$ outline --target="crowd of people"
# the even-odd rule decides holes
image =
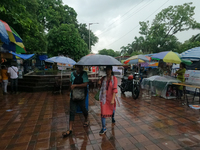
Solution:
[[[83,126],[85,127],[89,126],[90,123],[88,119],[88,110],[86,109],[85,102],[85,98],[87,94],[87,86],[89,81],[88,78],[87,72],[83,71],[83,66],[77,66],[79,65],[75,66],[76,70],[72,72],[71,71],[70,84],[71,89],[70,96],[70,110],[69,125],[69,129],[65,132],[63,132],[61,136],[66,137],[73,133],[73,127],[75,116],[77,106],[80,106],[81,109],[85,118],[85,120]],[[102,129],[100,130],[99,134],[103,134],[107,131],[106,126],[106,118],[111,118],[113,124],[115,123],[115,119],[114,117],[116,109],[116,101],[117,85],[117,78],[113,75],[112,66],[107,66],[106,69],[106,76],[102,77],[102,79],[98,82],[100,91],[99,100],[100,100],[101,114]],[[12,65],[8,66],[3,65],[2,67],[1,65],[1,72],[3,92],[4,95],[8,94],[7,86],[8,84],[9,79],[10,80],[11,88],[11,94],[16,94],[18,91],[18,68],[16,67],[16,63],[12,63]],[[160,63],[156,73],[160,75],[164,74],[165,75],[169,75],[171,74],[171,70],[169,66],[164,66],[164,64]],[[176,72],[177,78],[178,79],[182,82],[184,82],[184,76],[186,69],[185,70],[185,65],[181,63],[180,65],[180,69]],[[135,68],[135,72],[139,72],[144,74],[148,76],[151,75],[153,69],[151,67],[147,70],[140,66],[139,66]],[[178,92],[180,97],[182,94],[183,87],[180,86]]]

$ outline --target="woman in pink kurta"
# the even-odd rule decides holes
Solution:
[[[100,97],[101,114],[102,128],[99,134],[103,134],[107,131],[106,128],[106,118],[108,117],[112,117],[112,123],[115,123],[114,115],[116,108],[116,103],[115,98],[117,91],[117,79],[116,77],[112,75],[112,66],[107,66],[106,69],[106,76],[101,79],[101,84]]]

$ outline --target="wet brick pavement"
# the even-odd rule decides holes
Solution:
[[[83,150],[87,149],[88,150],[115,150],[113,149],[122,150],[133,150],[137,149],[144,150],[157,150],[161,149],[166,150],[184,149],[188,150],[193,149],[200,150],[200,114],[199,110],[194,110],[186,106],[182,106],[180,102],[173,100],[167,100],[156,97],[149,97],[144,91],[138,100],[133,100],[130,95],[122,96],[121,101],[121,106],[117,107],[116,116],[116,124],[112,126],[111,119],[107,119],[107,126],[108,130],[106,134],[102,136],[98,135],[101,128],[99,103],[93,99],[95,92],[90,92],[89,107],[89,111],[90,127],[83,127],[84,118],[82,114],[76,114],[74,129],[72,136],[63,139],[60,134],[68,129],[69,109],[69,93],[65,92],[61,95],[54,95],[50,92],[41,92],[39,93],[21,93],[18,95],[0,95],[0,150],[9,150],[13,149],[18,150],[48,149],[55,150],[66,150],[64,149],[74,150],[78,149]]]

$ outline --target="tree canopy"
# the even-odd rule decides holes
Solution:
[[[143,22],[139,22],[140,26],[140,32],[139,30],[140,35],[139,37],[135,37],[133,42],[130,44],[121,47],[121,55],[130,55],[134,53],[132,52],[154,53],[165,51],[173,50],[174,51],[180,52],[184,49],[186,49],[182,47],[186,46],[186,48],[188,48],[188,42],[190,43],[189,45],[193,46],[198,45],[198,37],[200,36],[192,37],[197,40],[196,42],[191,44],[192,39],[183,44],[176,39],[176,34],[180,32],[189,30],[190,29],[200,29],[200,23],[196,22],[193,16],[195,15],[194,11],[195,7],[190,3],[186,3],[182,5],[173,6],[169,6],[169,7],[164,9],[159,13],[155,16],[155,18],[151,24],[150,23],[149,21]]]
[[[32,53],[38,53],[47,52],[51,55],[58,54],[72,55],[71,51],[73,50],[76,55],[75,59],[79,58],[85,54],[89,53],[88,41],[89,35],[88,36],[89,31],[86,24],[79,24],[77,20],[77,13],[73,8],[63,4],[62,0],[30,0],[32,1],[24,0],[1,0],[0,13],[0,19],[6,22],[16,30],[18,34],[22,37],[24,45],[25,45],[27,52]],[[90,41],[93,46],[98,42],[98,36],[97,38],[91,30],[91,37]],[[76,39],[74,38],[78,39],[72,44],[66,43]],[[62,33],[66,32],[69,37],[67,37]],[[54,31],[57,31],[61,34],[59,35]],[[78,47],[83,49],[79,51]],[[65,30],[61,33],[61,29]],[[56,39],[54,40],[52,45],[52,39]],[[66,46],[61,44],[65,43]],[[52,48],[53,47],[56,49],[52,50]],[[57,35],[59,37],[53,37]],[[72,38],[71,40],[68,38]],[[69,27],[69,29],[66,28]]]
[[[119,51],[115,51],[111,49],[101,49],[103,50],[99,50],[99,54],[104,55],[108,55],[114,57],[120,56],[120,52]]]
[[[48,46],[48,54],[50,54],[52,56],[63,55],[67,55],[77,61],[77,60],[86,55],[90,52],[89,51],[87,47],[87,45],[82,38],[81,38],[77,28],[75,28],[75,25],[71,24],[70,25],[66,24],[63,24],[57,28],[55,27],[51,30],[50,30],[48,35],[47,38],[49,43]]]

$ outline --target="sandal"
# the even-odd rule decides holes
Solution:
[[[72,135],[72,130],[67,130],[67,131],[62,133],[63,138],[64,138],[70,135],[71,133]]]
[[[88,122],[85,122],[83,126],[86,127],[88,127],[90,123],[90,121],[86,121]]]

